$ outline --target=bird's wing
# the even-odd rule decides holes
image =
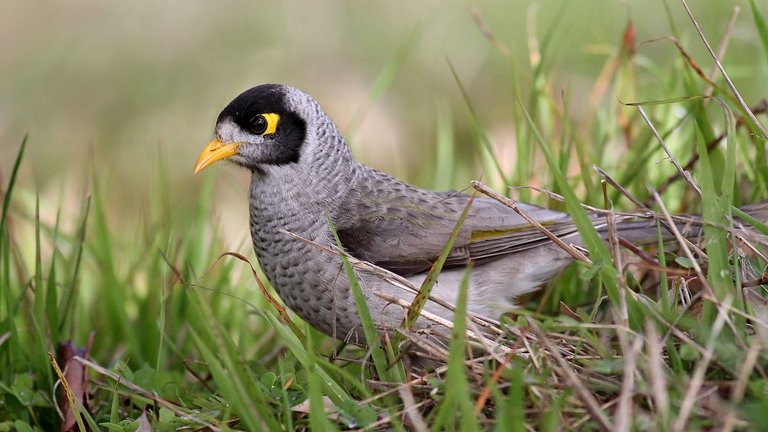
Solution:
[[[415,189],[402,185],[410,190],[378,191],[349,200],[349,205],[343,205],[338,216],[337,228],[342,244],[353,256],[373,263],[404,276],[427,270],[438,258],[470,197],[462,194],[436,193]],[[477,197],[473,201],[468,214],[445,264],[446,268],[466,265],[470,262],[480,263],[537,246],[550,240],[511,209],[492,199]],[[520,207],[532,217],[544,225],[553,233],[562,237],[576,232],[575,225],[567,214],[527,204],[519,203]]]

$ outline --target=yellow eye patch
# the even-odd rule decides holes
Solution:
[[[267,126],[263,134],[264,135],[274,134],[276,132],[278,124],[280,120],[280,115],[275,113],[267,113],[261,115],[267,122]]]

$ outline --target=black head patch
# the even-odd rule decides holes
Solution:
[[[228,119],[232,121],[243,130],[253,132],[254,119],[261,115],[272,113],[280,115],[280,120],[274,133],[263,135],[264,141],[262,151],[264,158],[258,163],[279,165],[298,162],[301,148],[306,136],[306,122],[296,113],[290,110],[286,102],[285,87],[277,84],[265,84],[248,89],[239,95],[226,106],[218,116],[217,124]]]

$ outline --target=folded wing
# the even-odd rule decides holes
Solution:
[[[434,193],[411,188],[406,185],[401,185],[405,190],[376,191],[351,202],[355,202],[355,208],[342,206],[342,211],[337,217],[338,233],[345,249],[355,257],[368,261],[401,275],[406,276],[425,271],[437,260],[456,225],[462,211],[470,202],[469,195],[454,193]],[[489,198],[477,197],[472,201],[469,213],[447,258],[445,268],[464,266],[471,262],[479,264],[538,246],[550,240],[509,207]],[[569,215],[529,204],[519,203],[521,208],[557,236],[562,237],[576,234],[577,230]]]

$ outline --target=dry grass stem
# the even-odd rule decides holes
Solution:
[[[516,212],[534,227],[564,250],[576,260],[591,264],[591,260],[576,248],[567,244],[541,224],[529,215],[516,204],[516,202],[499,194],[485,185],[477,181],[472,181],[472,186],[482,193],[496,200],[512,209]]]

